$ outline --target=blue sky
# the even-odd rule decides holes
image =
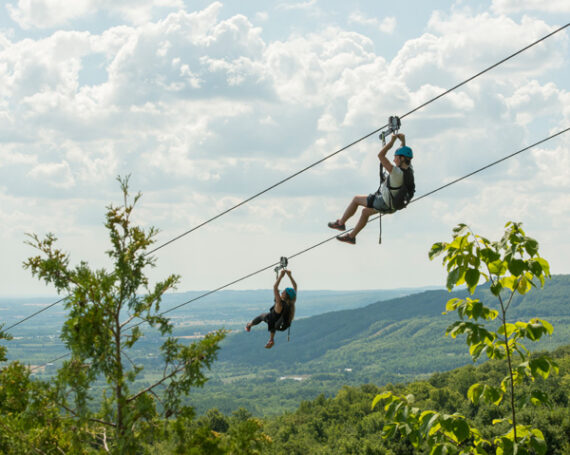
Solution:
[[[0,283],[0,295],[52,295],[54,290],[33,279],[20,265],[34,251],[24,243],[26,232],[55,233],[74,264],[84,259],[95,267],[107,266],[107,240],[103,222],[106,205],[121,202],[115,176],[131,174],[131,189],[144,193],[135,216],[139,224],[159,227],[159,245],[259,191],[384,125],[389,115],[402,114],[569,21],[569,2],[526,0],[399,2],[312,0],[298,2],[143,0],[10,0],[0,7]],[[450,239],[451,228],[462,221],[486,237],[497,238],[508,220],[522,221],[528,234],[538,239],[554,273],[570,273],[568,226],[570,222],[569,133],[439,193],[385,219],[383,245],[377,245],[377,222],[365,228],[354,247],[333,241],[290,261],[302,289],[362,289],[439,285],[446,279],[440,264],[426,259],[432,242]],[[418,196],[570,125],[570,72],[567,30],[405,119],[402,130],[414,150]],[[338,218],[353,195],[373,192],[377,186],[378,139],[375,135],[224,217],[158,251],[154,280],[175,272],[183,276],[179,291],[213,289],[331,237],[326,222]],[[238,284],[237,289],[269,288],[275,275],[269,271]]]

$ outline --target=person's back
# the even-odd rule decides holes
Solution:
[[[291,317],[292,307],[293,303],[282,301],[282,310],[278,317],[278,318],[275,322],[274,326],[275,330],[279,331],[283,331],[287,330],[290,326],[293,318]]]

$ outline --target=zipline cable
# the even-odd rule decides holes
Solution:
[[[516,52],[498,62],[483,70],[471,77],[449,89],[439,95],[424,103],[410,111],[399,117],[402,119],[411,114],[419,110],[435,101],[440,98],[473,80],[483,74],[498,66],[523,52],[545,40],[555,34],[561,31],[570,26],[570,22],[564,25],[534,42]]]
[[[232,211],[264,194],[310,169],[362,141],[379,132],[388,126],[388,123],[336,151],[328,155],[283,179],[222,212],[162,244],[147,252],[147,256],[159,250]],[[570,26],[570,22],[555,30],[530,44],[496,63],[490,66],[460,83],[429,100],[408,112],[400,116],[400,119],[404,118],[419,110],[476,78],[516,56],[536,45],[552,36]],[[65,297],[38,312],[44,311],[65,299]],[[11,328],[34,316],[35,314],[19,322],[10,327]]]
[[[34,367],[29,368],[30,373],[34,373],[34,372],[51,364],[57,361],[62,360],[70,356],[69,352],[66,353],[61,355],[43,364],[34,366]]]
[[[432,195],[446,188],[511,158],[567,132],[570,131],[569,127],[547,137],[508,155],[454,180],[416,198],[412,199],[408,205]],[[163,312],[159,314],[163,316],[182,307],[205,297],[267,270],[271,269],[281,262],[276,262],[219,287],[213,290],[208,291]],[[328,242],[336,238],[339,234],[336,234],[331,237],[291,255],[286,257],[289,259],[295,258]],[[125,330],[132,329],[147,322],[143,320],[126,328]],[[50,361],[34,368],[37,369],[62,358],[58,358]],[[367,224],[383,216],[382,214],[368,220]],[[352,231],[352,228],[344,231],[346,233]]]
[[[4,331],[7,331],[32,318],[49,309],[50,308],[63,301],[67,297],[64,297],[56,301],[41,309],[19,321],[6,328],[3,328]]]
[[[569,127],[554,134],[522,149],[493,162],[487,165],[461,177],[454,180],[436,189],[422,195],[417,198],[412,199],[409,203],[416,202],[419,200],[429,196],[460,181],[468,178],[491,167],[515,156],[534,147],[550,140],[569,131],[570,127]]]

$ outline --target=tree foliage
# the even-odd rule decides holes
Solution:
[[[499,386],[507,367],[506,359],[488,361],[477,366],[467,365],[453,370],[436,373],[424,379],[412,382],[378,386],[367,384],[356,387],[346,386],[330,397],[323,395],[309,401],[304,401],[295,411],[264,419],[264,430],[273,442],[262,450],[264,454],[293,454],[410,455],[428,455],[431,449],[426,443],[414,448],[409,438],[392,437],[382,438],[377,437],[385,426],[395,422],[387,418],[377,404],[374,409],[369,405],[375,396],[390,392],[394,396],[409,397],[410,412],[416,407],[419,413],[430,410],[444,421],[443,430],[433,423],[434,432],[449,432],[459,439],[465,434],[465,425],[461,423],[461,415],[470,428],[479,430],[481,439],[492,444],[494,439],[508,432],[505,423],[493,424],[493,420],[508,414],[508,400],[496,405],[481,401],[476,405],[467,398],[467,391],[472,383],[479,382]],[[550,355],[560,367],[560,375],[550,375],[547,379],[539,377],[533,382],[527,381],[519,387],[519,396],[530,396],[533,391],[541,390],[551,397],[551,406],[527,406],[520,411],[518,421],[524,425],[531,425],[542,430],[547,447],[547,455],[557,455],[570,453],[570,345],[553,351]],[[219,422],[219,416],[213,415],[212,422]],[[433,438],[443,438],[442,434],[434,434]],[[487,450],[491,445],[483,445],[480,449]],[[473,439],[469,438],[463,444],[471,443]],[[398,412],[404,413],[403,405]],[[456,445],[449,440],[449,446]]]
[[[0,370],[0,453],[8,455],[19,455],[25,453],[43,453],[47,454],[66,453],[71,447],[71,435],[73,431],[73,425],[62,417],[59,406],[55,405],[55,388],[49,383],[32,379],[30,375],[30,369],[15,360]]]
[[[447,328],[446,335],[454,337],[464,334],[473,362],[485,355],[490,359],[506,359],[506,375],[498,386],[485,383],[474,383],[468,388],[467,397],[475,405],[484,402],[497,406],[507,397],[510,407],[509,415],[494,419],[492,424],[505,424],[509,430],[490,441],[484,439],[478,430],[470,426],[464,416],[458,414],[448,415],[413,407],[413,396],[398,396],[388,392],[378,395],[373,402],[373,407],[380,403],[390,423],[384,426],[383,434],[386,438],[397,434],[407,437],[415,447],[428,446],[431,453],[484,454],[496,449],[496,455],[519,454],[543,454],[547,451],[544,436],[539,429],[517,423],[517,410],[529,403],[533,405],[549,404],[548,396],[543,391],[534,391],[528,396],[517,396],[516,391],[526,381],[534,381],[538,378],[547,378],[558,371],[558,365],[547,355],[533,356],[523,343],[524,340],[535,341],[553,332],[553,326],[543,319],[533,318],[527,322],[522,321],[510,322],[506,316],[516,294],[524,295],[533,287],[544,287],[545,277],[550,277],[549,263],[538,254],[538,242],[525,234],[520,223],[508,222],[501,240],[494,242],[475,234],[465,225],[461,224],[454,229],[452,243],[441,242],[433,245],[429,254],[431,259],[442,254],[447,273],[447,288],[451,291],[455,286],[465,285],[472,296],[480,284],[489,282],[491,294],[497,299],[497,310],[486,305],[480,299],[452,298],[447,303],[445,312],[456,312],[460,319]],[[499,323],[497,329],[491,324],[497,319]]]
[[[158,454],[199,455],[203,454],[214,455],[261,455],[272,441],[263,431],[263,424],[261,420],[253,417],[249,412],[242,408],[234,411],[232,416],[227,417],[214,408],[209,410],[206,415],[198,419],[179,419],[169,424],[168,429],[162,442],[152,446],[152,454]]]
[[[6,356],[7,348],[4,346],[0,346],[0,362],[3,362],[7,360]],[[10,340],[13,338],[7,333],[2,331],[2,329],[4,325],[0,325],[0,340]]]
[[[152,441],[160,432],[161,418],[176,417],[186,418],[192,415],[192,409],[182,404],[182,398],[192,387],[204,385],[206,379],[203,370],[211,366],[225,333],[222,329],[209,334],[201,341],[186,345],[171,335],[173,324],[159,311],[163,294],[174,288],[179,280],[178,275],[171,275],[151,286],[145,270],[155,265],[155,259],[145,252],[154,242],[157,231],[153,228],[146,230],[132,223],[132,214],[140,194],[130,200],[128,178],[119,178],[123,199],[122,206],[108,206],[105,226],[109,233],[111,248],[106,252],[112,262],[112,270],[93,269],[84,261],[71,267],[69,255],[56,247],[56,237],[50,233],[42,239],[33,233],[28,243],[39,251],[38,255],[28,259],[24,265],[36,277],[54,285],[58,292],[66,293],[65,307],[68,312],[61,335],[72,356],[58,372],[55,383],[57,393],[55,399],[65,417],[74,421],[77,431],[73,433],[72,443],[75,453],[84,453],[89,446],[113,453],[139,453],[146,442]],[[144,388],[134,384],[144,370],[131,359],[130,352],[143,335],[142,324],[158,330],[166,339],[160,348],[163,362],[160,377]],[[96,381],[104,381],[103,396],[100,406],[95,406],[92,393]]]

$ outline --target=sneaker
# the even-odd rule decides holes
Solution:
[[[346,229],[345,224],[340,224],[337,219],[336,221],[328,223],[328,227],[334,229],[342,231],[345,231]]]
[[[352,237],[349,236],[349,234],[345,234],[345,235],[335,237],[340,241],[354,245],[355,245],[356,241],[356,239]]]
[[[245,330],[248,332],[252,331],[251,330],[251,326],[249,323],[245,326]]]

